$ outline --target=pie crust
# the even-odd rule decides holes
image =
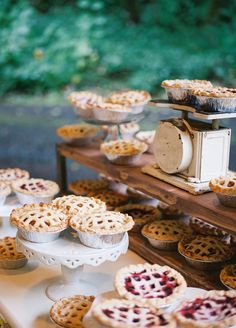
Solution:
[[[97,104],[93,107],[97,110],[104,110],[114,112],[124,112],[128,113],[131,112],[131,108],[128,107],[120,104],[108,102],[102,102]]]
[[[112,141],[105,143],[101,144],[101,148],[100,148],[102,153],[107,154],[115,155],[124,156],[136,155],[140,153],[143,153],[147,148],[146,144],[135,140],[115,140],[117,141]]]
[[[170,305],[182,296],[187,287],[186,282],[182,275],[175,270],[167,266],[160,266],[157,264],[150,265],[152,264],[145,263],[145,264],[132,265],[123,268],[118,271],[115,277],[115,286],[120,296],[133,301],[137,304],[140,304],[146,306],[152,306],[157,307]]]
[[[10,222],[18,228],[26,231],[37,232],[53,232],[60,231],[68,227],[68,216],[59,209],[51,204],[39,203],[41,204],[27,204],[21,207],[15,209],[11,211],[10,218]]]
[[[236,98],[236,89],[223,87],[212,87],[203,88],[196,86],[196,88],[193,88],[192,93],[192,94],[196,96],[200,96],[216,98]]]
[[[231,241],[231,235],[224,231],[196,217],[192,217],[190,220],[190,226],[196,233],[204,235],[210,235],[215,236],[222,237],[227,243]]]
[[[222,176],[218,178],[214,178],[210,181],[209,185],[212,191],[219,193],[226,194],[224,195],[236,196],[236,174],[230,174],[227,176]]]
[[[27,195],[48,196],[54,195],[58,193],[59,192],[59,188],[58,184],[50,180],[39,179],[35,179],[30,179],[18,181],[17,181],[12,184],[12,188],[14,192],[17,192],[22,193]]]
[[[186,236],[180,241],[178,245],[178,249],[180,253],[188,258],[195,260],[209,262],[216,262],[225,261],[229,259],[233,256],[233,252],[231,249],[231,247],[216,237],[215,236],[195,235],[190,236]]]
[[[175,328],[176,326],[175,320],[171,318],[170,314],[164,313],[160,310],[153,307],[147,307],[138,305],[132,301],[120,299],[110,299],[104,301],[93,308],[92,313],[95,318],[103,325],[107,327],[120,328],[130,328],[134,327],[139,328],[165,327],[166,328]]]
[[[220,279],[222,283],[230,288],[235,289],[236,291],[236,264],[228,264],[221,270],[220,275]]]
[[[113,93],[107,100],[107,101],[115,104],[119,104],[127,106],[139,105],[148,103],[149,100],[150,102],[151,96],[147,91],[141,90],[130,90],[128,91],[124,91]]]
[[[9,185],[7,183],[0,181],[0,197],[3,196],[7,196],[11,193],[11,189]]]
[[[181,306],[175,311],[174,315],[178,322],[181,327],[186,328],[224,328],[236,324],[236,291],[225,291],[213,290],[208,292],[207,292],[202,296],[196,297],[195,299],[189,300],[181,304]]]
[[[145,225],[142,230],[142,233],[145,237],[162,241],[171,241],[175,242],[181,240],[182,237],[191,233],[191,229],[187,225],[182,222],[178,220],[161,220],[153,222],[152,222]]]
[[[87,196],[92,197],[105,203],[108,209],[112,209],[122,205],[128,202],[129,197],[113,191],[107,190],[99,190],[101,191],[97,191],[89,192]]]
[[[16,238],[14,237],[6,237],[2,239],[0,239],[0,260],[13,260],[24,259],[26,258],[24,254],[22,252],[18,252],[16,246]]]
[[[104,179],[102,180],[97,180],[87,179],[85,180],[77,180],[70,184],[69,186],[69,190],[70,190],[77,195],[87,195],[88,192],[90,192],[108,188],[109,183],[108,182],[108,181]]]
[[[212,87],[212,85],[210,81],[202,80],[195,80],[181,79],[177,79],[175,80],[164,80],[161,84],[162,87],[173,88],[182,88],[187,89],[198,88],[202,87],[203,88],[207,88]]]
[[[113,234],[122,233],[128,231],[132,229],[134,223],[132,217],[128,215],[113,211],[105,211],[98,213],[92,213],[84,216],[79,219],[74,216],[70,221],[70,226],[77,231],[85,232],[93,234]]]
[[[85,315],[89,310],[95,298],[94,296],[86,296],[77,295],[67,298],[63,298],[57,301],[52,307],[50,311],[50,316],[53,322],[61,327],[68,328],[82,328],[84,327],[82,323],[83,319]]]
[[[96,136],[99,131],[99,128],[95,126],[86,124],[79,124],[75,125],[65,125],[60,127],[56,130],[56,134],[59,136],[63,138],[79,138],[92,137]]]
[[[91,109],[96,105],[102,102],[103,102],[103,98],[100,96],[94,93],[86,91],[82,91],[80,92],[73,92],[68,96],[68,100],[70,101],[73,106],[81,108],[86,110],[87,109]]]
[[[29,177],[30,176],[28,171],[20,169],[21,168],[8,168],[4,169],[0,169],[0,181],[4,182],[8,184],[12,184],[11,183],[21,179],[28,179]]]

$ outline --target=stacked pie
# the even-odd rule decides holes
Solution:
[[[222,204],[222,205],[232,207],[236,207],[236,174],[232,173],[233,174],[229,174],[226,176],[222,176],[218,178],[214,178],[210,181],[209,185],[212,191],[215,192],[219,200]]]
[[[17,251],[16,244],[16,239],[12,237],[6,237],[2,239],[0,239],[0,268],[9,269],[17,269],[23,266],[27,263],[27,260],[23,253]]]
[[[29,177],[29,172],[25,170],[23,170],[19,168],[7,168],[3,169],[0,169],[0,181],[5,183],[11,186],[13,182],[15,182],[24,179],[28,179]]]
[[[86,195],[90,192],[97,191],[105,189],[107,189],[109,184],[107,180],[105,179],[97,180],[88,179],[84,180],[77,180],[70,184],[69,187],[69,188],[74,194],[79,195]]]

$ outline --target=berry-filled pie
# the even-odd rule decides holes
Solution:
[[[200,296],[182,303],[180,307],[175,311],[175,317],[180,327],[187,328],[225,328],[236,324],[236,291],[225,291],[211,290],[213,291],[206,292],[204,296]]]
[[[174,302],[182,296],[185,291],[187,286],[185,280],[182,275],[175,270],[167,266],[160,266],[156,264],[151,265],[151,264],[146,263],[144,264],[132,265],[123,268],[118,271],[115,278],[115,286],[120,296],[145,306],[154,306],[156,307],[167,306]]]
[[[84,327],[82,322],[85,315],[89,310],[94,300],[94,296],[86,296],[76,295],[74,296],[60,299],[53,305],[50,311],[50,317],[54,323],[64,328],[82,328]]]
[[[232,289],[235,289],[236,291],[236,264],[228,264],[221,270],[220,275],[220,279],[223,284]]]
[[[0,181],[4,182],[10,185],[14,182],[18,180],[24,179],[28,179],[29,177],[29,172],[25,170],[23,170],[19,168],[7,168],[3,169],[0,169]]]
[[[153,307],[141,306],[132,301],[120,299],[109,299],[95,306],[92,312],[93,316],[103,325],[107,327],[120,328],[130,328],[134,327],[141,328],[152,328],[156,327],[171,328],[175,328],[176,326],[175,320],[171,318],[169,314],[164,313],[160,310]]]
[[[70,184],[69,187],[70,190],[77,195],[87,195],[88,192],[90,192],[108,188],[109,183],[108,182],[108,181],[104,179],[98,180],[87,179],[85,180],[77,180]]]
[[[92,197],[101,201],[105,203],[108,209],[113,209],[128,202],[128,196],[118,193],[114,191],[106,190],[99,190],[101,191],[97,191],[89,192],[87,196]]]
[[[23,266],[27,263],[27,260],[25,256],[22,252],[18,252],[16,246],[16,239],[13,237],[6,237],[2,239],[0,239],[0,268],[11,269],[15,269],[19,268]]]

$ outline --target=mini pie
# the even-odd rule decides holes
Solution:
[[[112,141],[105,143],[101,144],[100,148],[102,153],[115,155],[124,156],[136,155],[145,151],[147,148],[146,144],[135,140],[115,140],[117,141]]]
[[[157,264],[150,265],[152,264],[145,263],[145,264],[132,265],[123,268],[118,271],[115,277],[115,286],[120,296],[126,299],[131,300],[137,304],[145,306],[152,306],[157,307],[170,305],[182,296],[187,287],[186,282],[182,275],[175,270],[167,266],[160,266]]]
[[[221,271],[220,274],[220,278],[221,282],[230,288],[235,289],[236,291],[236,264],[228,264],[230,265],[226,265]]]
[[[101,191],[97,191],[89,192],[87,196],[92,197],[103,202],[105,202],[106,205],[109,209],[117,207],[124,204],[128,202],[128,196],[118,193],[114,191],[106,190],[99,190]]]
[[[175,320],[171,318],[169,314],[164,313],[160,310],[152,307],[141,306],[132,301],[120,299],[111,299],[103,301],[101,304],[96,305],[92,311],[93,316],[103,325],[107,327],[120,328],[130,328],[134,327],[141,328],[163,327],[168,328],[175,328],[176,326]]]
[[[77,196],[73,195],[71,195],[67,196],[59,197],[53,200],[52,204],[64,211],[67,215],[74,216],[78,218],[78,216],[86,215],[87,214],[98,211],[105,211],[106,209],[106,204],[98,199],[97,199],[90,197]]]
[[[7,183],[0,181],[0,196],[7,196],[11,193],[11,189],[9,185]]]
[[[70,101],[73,106],[81,108],[86,110],[87,109],[91,109],[96,105],[99,103],[103,102],[103,98],[100,96],[94,93],[86,91],[82,91],[80,92],[73,92],[68,96],[68,100]]]
[[[97,180],[88,179],[84,180],[77,180],[72,183],[69,185],[69,189],[77,195],[86,195],[88,192],[95,191],[108,188],[109,183],[108,182],[108,181],[104,179],[102,180]]]
[[[11,184],[16,181],[20,179],[28,179],[29,177],[29,172],[26,171],[19,168],[7,168],[5,169],[0,169],[0,181],[4,182],[8,184]]]
[[[122,233],[128,231],[132,229],[134,223],[132,218],[128,215],[113,211],[106,211],[98,213],[92,213],[84,216],[79,219],[73,217],[70,221],[70,226],[77,231],[85,232],[93,234],[109,234]]]
[[[223,291],[213,290],[208,292],[207,292],[202,296],[197,297],[194,299],[186,301],[175,311],[174,315],[180,327],[187,328],[225,328],[230,326],[236,324],[236,291]]]
[[[96,136],[99,131],[99,128],[95,126],[86,124],[78,124],[76,125],[66,125],[59,127],[56,131],[57,135],[63,138],[80,138],[91,137]]]
[[[59,188],[58,184],[50,180],[39,179],[35,179],[31,178],[33,179],[29,179],[21,181],[17,181],[12,184],[12,188],[14,192],[17,192],[22,193],[27,195],[48,196],[57,194],[59,192]]]
[[[25,255],[21,252],[18,252],[16,248],[16,238],[14,237],[6,237],[2,239],[0,239],[0,260],[11,260],[26,259]]]
[[[212,191],[219,193],[226,194],[224,195],[236,196],[236,174],[230,174],[226,176],[222,176],[218,178],[214,178],[210,181],[209,185]]]
[[[202,87],[203,88],[207,88],[212,87],[212,85],[210,81],[202,80],[193,80],[181,79],[177,79],[175,80],[164,80],[161,84],[162,87],[173,88],[180,88],[187,89],[198,88]]]
[[[68,328],[82,328],[84,327],[82,322],[85,315],[89,310],[95,298],[94,296],[86,296],[77,295],[67,298],[63,298],[57,301],[52,307],[50,311],[50,316],[54,323],[55,323],[61,327]]]
[[[67,228],[68,224],[68,216],[59,209],[51,204],[45,204],[42,203],[38,204],[27,204],[21,207],[15,209],[11,211],[10,218],[10,222],[18,228],[24,230],[33,232],[53,232],[60,231]]]
[[[130,215],[133,219],[136,225],[143,225],[147,223],[148,222],[159,219],[161,215],[159,210],[153,206],[149,205],[133,204],[129,204],[119,207],[116,208],[116,211]]]
[[[145,104],[151,99],[151,95],[146,91],[142,90],[128,90],[130,91],[125,91],[113,93],[108,99],[108,103],[109,102],[116,104],[119,104],[129,106]]]
[[[171,241],[176,242],[180,240],[185,235],[191,233],[191,229],[187,225],[182,222],[178,220],[160,220],[158,221],[150,222],[143,227],[142,232],[143,235],[148,238],[163,241]]]
[[[225,261],[229,259],[233,256],[233,252],[230,247],[230,246],[226,244],[215,236],[193,235],[191,236],[185,237],[179,242],[178,247],[179,251],[182,255],[194,260],[198,260],[208,262],[206,261],[212,262]]]
[[[216,87],[198,88],[198,86],[192,90],[192,94],[198,96],[210,97],[215,98],[236,98],[236,89],[232,88],[220,87]]]

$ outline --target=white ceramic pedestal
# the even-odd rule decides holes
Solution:
[[[46,294],[51,300],[55,301],[63,297],[71,296],[76,294],[89,295],[96,295],[98,292],[99,279],[94,278],[92,282],[88,280],[83,272],[83,265],[88,264],[88,265],[97,266],[106,261],[116,261],[119,256],[127,252],[128,246],[128,234],[126,233],[122,241],[116,246],[106,249],[96,249],[87,247],[81,244],[78,237],[73,231],[69,229],[58,239],[49,243],[34,243],[24,239],[18,235],[17,240],[18,249],[24,253],[28,259],[37,260],[47,265],[61,264],[62,279],[60,279],[53,284],[48,286],[46,290]]]

